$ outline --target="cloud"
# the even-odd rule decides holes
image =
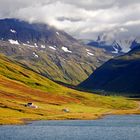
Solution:
[[[121,37],[132,36],[140,36],[140,32],[137,30],[140,25],[140,1],[138,0],[85,0],[80,0],[76,1],[68,0],[23,0],[25,1],[17,0],[0,0],[0,18],[17,18],[31,22],[36,22],[45,23],[60,29],[64,30],[69,33],[78,38],[91,38],[89,39],[96,38],[99,34],[106,33],[111,33]]]

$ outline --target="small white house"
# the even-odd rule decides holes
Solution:
[[[71,111],[67,108],[62,109],[63,112],[69,113]]]
[[[30,102],[31,103],[28,103],[24,106],[28,107],[33,108],[38,108],[38,106],[37,106]]]

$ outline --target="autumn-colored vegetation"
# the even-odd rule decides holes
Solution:
[[[112,97],[102,96],[94,94],[83,92],[75,90],[59,85],[40,75],[30,70],[24,66],[14,61],[12,61],[4,56],[0,55],[0,124],[21,124],[28,120],[37,120],[44,119],[48,120],[53,119],[95,119],[100,117],[105,114],[113,113],[117,112],[125,112],[132,110],[136,110],[139,114],[139,110],[135,109],[139,107],[135,102],[122,97]],[[24,106],[27,102],[32,102],[39,107],[36,109]],[[67,113],[61,110],[67,107],[70,111]]]

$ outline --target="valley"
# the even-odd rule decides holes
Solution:
[[[81,0],[73,1],[75,0],[0,0],[0,140],[94,140],[140,140],[140,46],[140,1],[136,0]]]
[[[96,73],[96,71],[111,61],[110,59],[114,57],[114,54],[106,51],[102,48],[91,47],[84,44],[63,31],[55,28],[49,25],[38,23],[30,23],[16,19],[2,19],[0,22],[0,115],[0,125],[9,124],[23,124],[32,120],[72,120],[79,119],[83,120],[98,119],[106,115],[115,114],[140,114],[139,105],[139,101],[131,100],[126,97],[122,97],[123,93],[118,96],[115,94],[108,96],[99,95],[100,92],[96,92],[92,91],[92,87],[80,86],[76,85],[82,85],[84,80],[92,77],[92,72]],[[102,79],[98,80],[103,82]],[[88,86],[92,85],[88,83]],[[112,87],[114,86],[112,85],[108,88]]]
[[[140,113],[140,111],[136,109],[138,108],[138,104],[135,102],[127,99],[123,97],[119,97],[107,96],[109,97],[94,94],[83,92],[71,89],[59,85],[40,75],[39,74],[28,69],[21,64],[10,59],[0,54],[0,115],[0,124],[22,124],[29,120],[52,120],[75,119],[96,119],[101,117],[111,111],[111,114],[115,114],[116,112],[125,114],[129,113],[138,114]],[[38,106],[38,108],[31,108],[24,105],[30,102]],[[66,108],[70,109],[68,113],[62,111]]]

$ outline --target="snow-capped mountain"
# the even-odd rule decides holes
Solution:
[[[108,54],[102,49],[92,48],[85,45],[81,43],[77,40],[65,32],[57,29],[48,25],[44,24],[33,23],[33,24],[22,21],[15,19],[4,19],[0,21],[0,52],[14,59],[23,64],[27,67],[35,71],[44,75],[53,80],[71,84],[77,84],[82,81],[86,79],[94,70],[104,62],[111,58],[112,56]]]
[[[120,38],[118,39],[113,36],[113,37],[106,34],[102,34],[104,35],[98,36],[98,38],[94,41],[90,41],[87,43],[90,47],[91,46],[98,48],[102,48],[106,50],[107,52],[118,55],[121,54],[129,52],[132,48],[134,48],[140,44],[140,39],[135,37],[124,38],[120,39]]]

